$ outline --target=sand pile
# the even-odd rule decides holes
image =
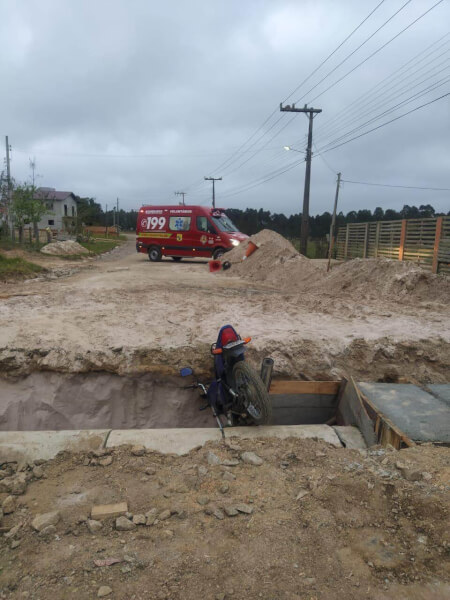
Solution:
[[[311,281],[308,287],[308,291],[316,291],[335,296],[350,296],[362,298],[389,298],[393,301],[400,299],[409,299],[442,302],[448,302],[450,297],[450,281],[448,277],[440,275],[435,275],[413,263],[380,258],[374,259],[355,259],[339,265],[334,266],[330,273],[326,274],[318,280]]]
[[[448,303],[450,298],[450,279],[442,275],[435,275],[413,263],[381,258],[377,259],[355,259],[336,265],[327,273],[325,260],[311,260],[298,253],[291,243],[280,235],[270,230],[263,230],[249,239],[260,246],[250,257],[242,261],[247,246],[245,242],[227,254],[225,259],[231,262],[232,266],[226,273],[230,275],[237,275],[256,282],[262,282],[275,286],[282,292],[289,294],[300,292],[308,292],[342,298],[377,299],[428,301]]]
[[[87,254],[88,250],[76,242],[71,240],[63,241],[52,242],[44,246],[41,250],[42,253],[53,255],[72,255]]]
[[[260,246],[247,260],[241,261],[247,248],[246,241],[225,255],[224,260],[232,262],[232,267],[226,273],[233,276],[241,276],[256,281],[280,286],[287,291],[291,291],[291,283],[293,287],[318,269],[313,262],[299,253],[290,242],[276,232],[266,229],[250,237],[250,240]]]

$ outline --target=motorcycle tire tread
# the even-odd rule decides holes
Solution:
[[[250,379],[255,389],[259,403],[258,409],[261,411],[262,415],[261,419],[256,419],[252,418],[255,423],[259,425],[265,425],[270,423],[272,415],[272,406],[268,392],[263,382],[257,372],[247,362],[241,361],[234,365],[232,373],[233,387],[236,391],[236,375],[237,371],[241,371],[243,375]]]

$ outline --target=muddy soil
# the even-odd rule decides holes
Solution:
[[[0,597],[14,599],[95,598],[102,587],[108,598],[128,600],[239,600],[362,599],[443,600],[450,595],[450,578],[448,569],[450,489],[450,450],[428,446],[395,452],[375,449],[366,451],[340,449],[313,440],[230,440],[225,444],[211,443],[183,457],[140,451],[122,447],[106,455],[64,454],[40,466],[7,464],[0,471],[0,490],[6,490],[17,467],[23,471],[13,477],[28,481],[9,501],[7,491],[0,492],[0,500],[7,509],[1,525],[8,534],[0,538]],[[106,518],[100,523],[87,522],[93,506],[126,501],[128,505],[128,531],[119,530],[115,518]],[[37,515],[55,511],[50,527],[39,534],[30,524]],[[246,451],[255,452],[263,461],[259,467],[243,462],[242,454]]]
[[[263,357],[270,355],[275,359],[275,375],[299,378],[336,379],[351,373],[360,380],[374,380],[398,377],[413,381],[438,383],[449,381],[450,347],[450,309],[448,303],[418,300],[406,305],[399,297],[379,298],[374,294],[328,294],[322,291],[308,291],[299,283],[297,291],[292,293],[292,281],[287,289],[239,277],[209,274],[206,261],[195,260],[176,263],[168,258],[157,264],[149,262],[146,256],[135,252],[134,242],[131,238],[127,244],[71,276],[52,280],[0,285],[0,377],[18,377],[41,370],[73,373],[95,371],[106,371],[126,375],[144,373],[175,374],[179,367],[190,364],[201,374],[210,372],[212,363],[209,350],[222,324],[232,323],[243,336],[251,335],[253,340],[249,347],[249,360],[258,366]],[[314,269],[326,269],[324,262],[318,262]]]

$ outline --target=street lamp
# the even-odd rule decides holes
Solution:
[[[284,150],[288,151],[292,151],[300,153],[304,153],[302,152],[304,151],[298,150],[289,146],[284,146]]]

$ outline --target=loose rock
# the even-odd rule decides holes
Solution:
[[[260,466],[264,463],[263,459],[256,454],[252,452],[244,452],[241,456],[242,461],[247,464],[250,464],[256,466]]]
[[[105,467],[111,465],[113,461],[112,456],[106,456],[106,457],[99,460],[99,463],[100,465]]]
[[[2,510],[4,514],[10,514],[14,512],[16,508],[16,504],[15,500],[13,496],[9,496],[3,501],[2,506]]]
[[[136,525],[131,521],[124,516],[121,516],[116,519],[115,526],[117,531],[129,531],[135,529]]]
[[[113,589],[108,586],[102,586],[98,589],[97,596],[97,597],[102,598],[100,597],[105,597],[111,594]]]
[[[236,516],[240,513],[239,512],[235,507],[229,506],[228,507],[224,507],[224,510],[227,516],[231,517]]]
[[[219,465],[221,462],[220,458],[215,454],[211,452],[208,452],[206,457],[209,465]]]
[[[234,474],[227,471],[225,471],[223,475],[223,479],[227,481],[233,481],[237,478],[236,477]]]
[[[134,515],[132,521],[135,525],[145,525],[146,523],[146,516],[143,514],[136,514],[138,515]]]
[[[169,510],[165,510],[159,514],[158,518],[161,522],[162,521],[169,519],[171,515],[171,511]]]
[[[247,504],[242,503],[235,506],[235,507],[239,512],[247,514],[252,514],[254,510],[255,509],[251,506]]]
[[[88,530],[92,533],[96,533],[102,529],[102,523],[99,521],[88,519],[86,523],[87,525]]]
[[[35,466],[32,471],[33,475],[36,479],[41,479],[44,475],[44,471],[41,466]]]
[[[197,503],[202,506],[204,506],[208,504],[209,502],[209,497],[207,496],[199,496],[197,499]]]
[[[55,511],[38,515],[34,518],[31,524],[34,529],[39,532],[43,531],[46,528],[50,526],[55,525],[59,522],[60,518],[59,512]]]
[[[133,446],[131,450],[131,454],[135,456],[144,456],[146,452],[146,448],[142,445],[135,445],[137,446]]]

